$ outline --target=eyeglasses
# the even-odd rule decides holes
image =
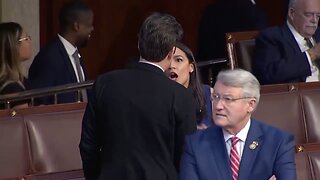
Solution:
[[[252,97],[246,97],[234,98],[227,96],[222,96],[217,94],[213,94],[212,97],[213,104],[214,103],[218,103],[221,99],[221,102],[225,104],[229,104],[233,102],[238,100],[245,99],[254,98]]]
[[[26,41],[27,41],[31,40],[31,36],[29,35],[23,38],[18,39],[19,42]]]

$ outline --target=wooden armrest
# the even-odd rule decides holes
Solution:
[[[300,144],[296,145],[296,153],[300,153],[315,152],[320,152],[320,143],[308,143],[304,144]]]

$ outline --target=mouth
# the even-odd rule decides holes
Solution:
[[[312,29],[317,29],[317,26],[313,25],[309,25],[311,26],[307,26]]]
[[[225,118],[227,116],[224,114],[218,113],[214,114],[217,116],[215,117],[220,117]]]
[[[169,79],[176,81],[178,77],[178,75],[174,72],[170,72],[169,77]]]

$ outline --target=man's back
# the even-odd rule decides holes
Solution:
[[[195,109],[192,96],[183,86],[169,80],[158,67],[144,63],[138,63],[138,65],[130,69],[112,72],[102,76],[97,80],[93,90],[93,98],[87,108],[84,119],[83,126],[86,126],[86,131],[83,132],[80,147],[83,159],[88,155],[86,140],[92,138],[97,140],[95,145],[101,146],[100,169],[100,179],[122,179],[139,180],[148,179],[152,180],[173,179],[177,179],[177,169],[183,144],[184,135],[188,134],[194,131],[196,127]],[[87,175],[93,172],[89,170],[96,162],[92,158],[84,163],[84,170]],[[99,132],[90,131],[88,126],[97,127]],[[97,120],[92,123],[92,119]],[[98,176],[96,174],[90,177]]]

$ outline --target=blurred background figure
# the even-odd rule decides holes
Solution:
[[[265,13],[260,9],[256,6],[255,1],[251,0],[218,0],[212,4],[207,7],[202,15],[199,28],[198,51],[197,57],[197,61],[205,61],[218,58],[226,58],[226,48],[225,33],[230,32],[234,32],[254,30],[260,30],[268,26],[268,22]],[[207,82],[208,75],[207,68],[202,71],[203,82]],[[214,66],[214,78],[218,72],[224,65]]]
[[[0,24],[0,52],[1,50],[0,59],[0,94],[14,93],[24,91],[25,89],[25,78],[23,74],[20,66],[22,62],[27,60],[31,58],[32,52],[31,42],[31,38],[25,31],[20,24],[13,22],[6,22]],[[16,106],[23,107],[28,105],[24,100],[13,104],[10,106]]]
[[[173,57],[170,67],[166,72],[167,75],[170,79],[175,81],[187,88],[191,90],[196,103],[197,127],[199,129],[205,129],[212,125],[212,107],[210,99],[211,95],[211,90],[212,88],[208,85],[202,84],[200,76],[193,53],[185,44],[181,43],[176,43],[176,50]]]
[[[86,46],[91,36],[93,29],[93,17],[94,19],[93,11],[84,2],[77,0],[79,1],[72,1],[65,4],[60,11],[59,19],[60,27],[60,31],[56,38],[52,41],[37,54],[29,70],[29,83],[27,88],[31,89],[56,86],[71,83],[82,82],[86,80],[86,74],[83,61],[78,49]],[[58,95],[58,103],[77,102],[77,93],[73,92]],[[43,98],[36,103],[38,104],[51,104],[54,102],[52,96],[47,98]],[[85,101],[86,97],[86,92],[82,92],[82,100]]]
[[[319,81],[320,55],[320,29],[318,28],[320,13],[320,0],[290,0],[288,5],[287,20],[282,26],[275,26],[261,31],[256,40],[256,44],[255,55],[253,63],[253,72],[261,84],[273,84],[297,82],[310,82]]]

